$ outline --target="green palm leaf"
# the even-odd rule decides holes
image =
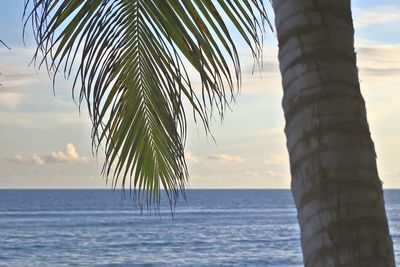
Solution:
[[[26,24],[31,22],[38,47],[34,59],[38,61],[42,54],[39,64],[45,64],[55,77],[58,72],[64,72],[67,77],[75,72],[74,88],[80,86],[79,103],[86,102],[93,124],[92,137],[95,151],[104,142],[106,158],[103,169],[105,176],[111,178],[114,188],[120,178],[123,187],[134,189],[138,203],[151,205],[160,202],[160,189],[165,188],[172,205],[177,200],[180,191],[185,188],[188,173],[184,157],[184,144],[186,132],[186,118],[182,103],[186,98],[191,105],[196,118],[200,118],[207,132],[211,113],[213,107],[222,115],[229,101],[228,96],[233,96],[240,83],[240,67],[238,55],[231,33],[226,24],[228,20],[250,47],[255,58],[260,58],[261,45],[259,37],[266,14],[261,0],[217,0],[66,0],[33,0],[25,2]],[[196,95],[183,61],[188,61],[199,74],[203,91]]]

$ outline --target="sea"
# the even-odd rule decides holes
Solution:
[[[134,203],[128,192],[117,190],[0,190],[0,266],[121,266],[171,266],[175,267],[192,266],[236,266],[240,267],[275,266],[303,266],[295,208],[289,190],[187,190],[185,200],[180,200],[172,214],[167,201],[163,201],[158,211],[140,210]],[[396,261],[400,263],[400,190],[385,190],[386,207],[396,256]]]

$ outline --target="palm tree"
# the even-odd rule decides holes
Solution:
[[[227,23],[233,24],[258,61],[260,57],[263,23],[269,23],[262,0],[157,0],[32,0],[33,8],[30,12],[28,1],[25,7],[27,23],[31,22],[38,45],[35,58],[56,76],[59,71],[68,76],[75,71],[74,88],[79,88],[79,104],[86,101],[93,125],[92,136],[94,152],[103,142],[106,158],[102,173],[111,180],[114,187],[120,179],[123,187],[133,188],[138,204],[150,206],[160,202],[160,188],[165,188],[172,206],[185,187],[187,179],[187,169],[184,157],[186,117],[182,101],[187,101],[193,107],[193,116],[202,121],[207,132],[210,115],[215,109],[221,116],[240,85],[240,65],[237,50]],[[353,41],[353,28],[349,1],[297,0],[273,0],[279,44],[279,58],[284,90],[285,129],[292,173],[292,190],[298,213],[305,266],[394,266],[393,250],[384,207],[382,188],[377,172],[374,149],[366,118],[365,104],[360,92]],[[196,93],[187,74],[187,65],[197,71],[201,80],[201,93]]]
[[[391,239],[388,230],[388,225],[384,207],[382,184],[378,176],[374,145],[371,139],[366,114],[365,103],[360,91],[354,46],[354,30],[352,21],[350,1],[307,1],[275,0],[273,6],[276,17],[275,22],[279,43],[279,60],[284,92],[283,105],[286,122],[285,130],[290,160],[292,179],[292,192],[298,212],[298,220],[301,230],[301,241],[305,266],[395,266]]]

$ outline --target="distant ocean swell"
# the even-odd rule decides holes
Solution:
[[[159,215],[140,214],[139,210],[133,209],[131,200],[122,198],[120,192],[112,192],[108,190],[0,190],[0,266],[208,266],[283,266],[287,267],[303,266],[299,240],[299,231],[294,208],[289,190],[188,190],[188,202],[180,202],[176,209],[175,218],[171,219],[168,207],[162,208]],[[396,261],[400,262],[400,190],[385,190],[386,206],[395,249]]]

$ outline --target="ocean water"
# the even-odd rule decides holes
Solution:
[[[143,213],[134,208],[129,197],[123,198],[121,191],[99,190],[0,190],[0,266],[169,266],[286,266],[302,266],[302,260],[295,208],[289,190],[188,190],[187,195],[188,201],[180,201],[173,220],[167,207],[162,207],[159,215]],[[393,238],[397,262],[400,262],[400,190],[385,190],[386,204],[391,232]]]

